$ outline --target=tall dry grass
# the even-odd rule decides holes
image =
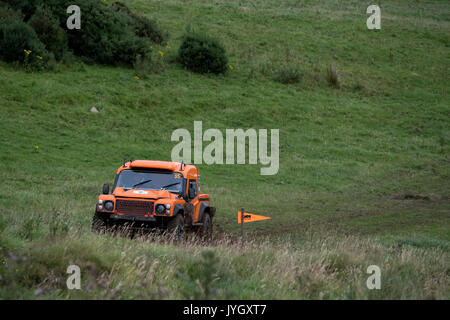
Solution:
[[[206,243],[192,235],[182,242],[175,242],[169,235],[155,233],[143,234],[132,234],[128,230],[100,235],[89,233],[71,227],[68,232],[52,241],[42,240],[33,243],[29,249],[23,252],[15,252],[1,247],[9,268],[2,273],[3,279],[0,294],[1,298],[19,298],[32,299],[39,298],[136,299],[449,299],[448,252],[438,248],[426,250],[407,246],[386,246],[374,239],[335,234],[314,234],[306,241],[300,242],[284,237],[246,237],[243,242],[237,237],[223,234]],[[67,277],[66,270],[69,264],[77,264],[81,267],[82,290],[68,290],[65,284]],[[381,270],[381,290],[369,290],[365,284],[369,275],[366,271],[369,265],[378,265]]]

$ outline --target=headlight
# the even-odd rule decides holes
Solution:
[[[170,210],[171,206],[170,204],[166,204],[165,206],[168,210],[169,208]]]
[[[103,200],[99,200],[98,202],[100,206],[101,205],[103,204]]]
[[[166,209],[165,205],[162,204],[158,204],[156,207],[156,213],[159,214],[163,214],[165,213],[165,209]]]
[[[105,210],[109,211],[113,211],[114,207],[114,203],[111,201],[106,201],[104,205]]]

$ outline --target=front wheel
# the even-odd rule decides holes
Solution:
[[[199,234],[204,240],[208,240],[211,238],[212,234],[212,221],[211,217],[209,213],[205,213],[203,217],[202,222],[203,223],[199,230]]]
[[[100,233],[106,231],[107,225],[105,219],[100,216],[97,212],[95,212],[92,222],[92,231]]]
[[[183,239],[185,230],[184,229],[184,218],[181,214],[177,214],[177,215],[169,220],[167,227],[169,233],[173,236],[176,241],[179,241]]]

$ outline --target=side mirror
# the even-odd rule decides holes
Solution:
[[[109,184],[105,183],[107,184],[103,184],[103,186],[102,193],[105,194],[109,194]]]
[[[207,194],[200,194],[199,196],[199,200],[209,200],[209,195]]]

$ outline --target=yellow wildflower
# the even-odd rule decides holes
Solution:
[[[136,80],[137,80],[141,79],[137,76],[134,76],[135,81]]]
[[[159,51],[160,56],[163,57],[164,53],[165,52]]]
[[[37,56],[38,59],[42,60],[43,58],[41,56]]]
[[[26,50],[25,48],[24,52],[28,55],[33,51],[30,50]]]
[[[235,68],[231,65],[229,65],[229,70],[233,70]]]

